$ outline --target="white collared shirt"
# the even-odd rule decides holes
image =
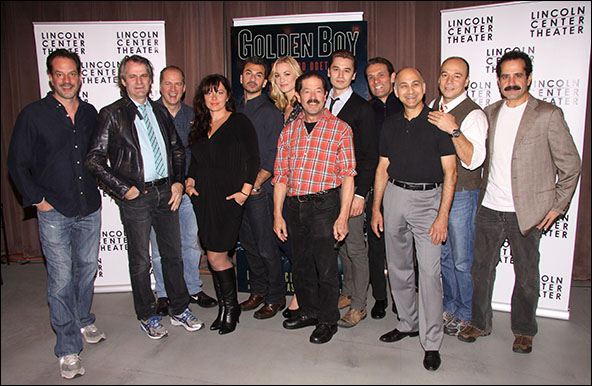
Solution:
[[[353,93],[353,89],[350,85],[338,98],[340,98],[334,104],[331,113],[335,116],[337,116],[345,104],[349,99]],[[326,108],[329,109],[331,101],[334,96],[334,88],[332,88],[329,93],[325,105]]]
[[[470,165],[468,165],[461,161],[461,165],[468,170],[474,170],[483,164],[486,154],[486,142],[488,127],[488,122],[486,114],[481,109],[477,109],[470,112],[464,119],[459,128],[462,133],[473,146],[473,153]],[[440,99],[440,106],[438,106],[439,111],[443,108],[445,113],[447,113],[456,107],[468,97],[466,91],[448,104],[443,104],[443,98]],[[435,99],[429,105],[430,109],[434,105]]]

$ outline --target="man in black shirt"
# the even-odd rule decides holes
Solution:
[[[425,94],[425,83],[419,71],[413,68],[405,68],[397,74],[395,81],[395,93],[404,105],[403,113],[390,117],[385,121],[381,135],[379,164],[375,176],[372,228],[377,236],[384,232],[391,291],[397,305],[400,322],[396,328],[380,337],[382,342],[395,342],[409,336],[420,336],[420,342],[425,352],[424,367],[429,370],[436,370],[440,364],[439,350],[443,339],[441,270],[440,265],[441,245],[447,238],[448,217],[454,194],[456,179],[456,156],[453,144],[449,135],[427,121],[430,109],[421,102]],[[419,283],[419,304],[416,296],[413,269],[413,241],[415,244],[421,279]],[[384,224],[380,208],[384,196]]]
[[[403,107],[399,99],[394,95],[393,88],[396,73],[391,62],[385,58],[375,57],[368,61],[365,71],[367,81],[372,98],[369,102],[374,110],[378,143],[383,124],[385,119],[402,111]],[[372,205],[374,193],[371,188],[367,199],[366,212],[368,252],[370,282],[375,303],[371,311],[372,318],[380,319],[385,317],[388,304],[386,278],[384,273],[386,258],[384,239],[377,237],[370,229],[372,214]],[[393,303],[393,312],[396,312],[396,307]]]
[[[94,281],[97,270],[101,221],[101,199],[95,179],[85,167],[84,162],[91,136],[96,126],[97,112],[93,106],[79,99],[78,94],[81,86],[80,59],[77,54],[58,48],[47,57],[47,72],[52,90],[46,97],[25,107],[18,116],[10,143],[7,162],[11,176],[22,197],[24,207],[36,205],[41,243],[47,267],[47,288],[51,324],[58,338],[53,352],[58,356],[61,376],[67,379],[86,373],[78,356],[83,348],[83,339],[88,343],[97,343],[105,338],[105,334],[94,326],[95,316],[90,311],[94,289]]]
[[[277,149],[278,138],[283,128],[283,117],[262,91],[266,85],[269,70],[267,62],[259,57],[251,57],[246,59],[240,79],[244,92],[244,97],[237,110],[245,114],[252,122],[257,132],[261,165],[249,197],[245,204],[245,210],[239,236],[241,244],[245,250],[247,262],[249,266],[251,294],[247,300],[241,303],[241,309],[245,311],[254,309],[264,302],[262,307],[253,314],[256,319],[269,319],[285,307],[285,281],[283,276],[280,252],[273,229],[273,188],[270,183],[273,171]]]

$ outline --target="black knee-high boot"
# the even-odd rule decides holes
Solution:
[[[222,293],[220,285],[220,280],[218,277],[218,272],[214,270],[208,262],[208,266],[212,275],[215,291],[218,302],[218,307],[219,309],[218,314],[215,320],[211,325],[209,330],[219,330],[222,324],[222,320],[225,308],[224,303],[222,299]]]
[[[223,315],[220,328],[218,331],[219,334],[226,334],[234,331],[239,320],[241,309],[237,297],[237,285],[234,267],[225,270],[216,272],[219,282],[222,298],[222,303],[224,303]]]

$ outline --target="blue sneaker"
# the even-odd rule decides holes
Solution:
[[[191,312],[188,307],[182,314],[176,315],[170,315],[170,321],[173,326],[182,326],[188,331],[196,331],[200,329],[204,326],[203,322],[195,317]]]
[[[159,316],[155,316],[147,320],[140,320],[142,330],[146,333],[148,337],[155,340],[160,339],[168,335],[168,332],[160,322],[161,318]]]

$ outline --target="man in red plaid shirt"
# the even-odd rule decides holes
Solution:
[[[324,108],[328,90],[327,80],[315,72],[308,72],[298,77],[295,87],[297,99],[303,105],[303,112],[282,131],[278,143],[278,150],[274,170],[274,231],[282,241],[286,241],[290,233],[293,258],[292,270],[295,290],[300,306],[299,314],[284,321],[283,326],[287,329],[295,329],[315,325],[315,329],[310,337],[310,342],[320,344],[328,342],[337,331],[337,322],[340,317],[338,306],[339,289],[338,268],[338,244],[347,236],[349,214],[354,192],[354,180],[356,166],[351,128]],[[287,223],[281,214],[285,200]]]

